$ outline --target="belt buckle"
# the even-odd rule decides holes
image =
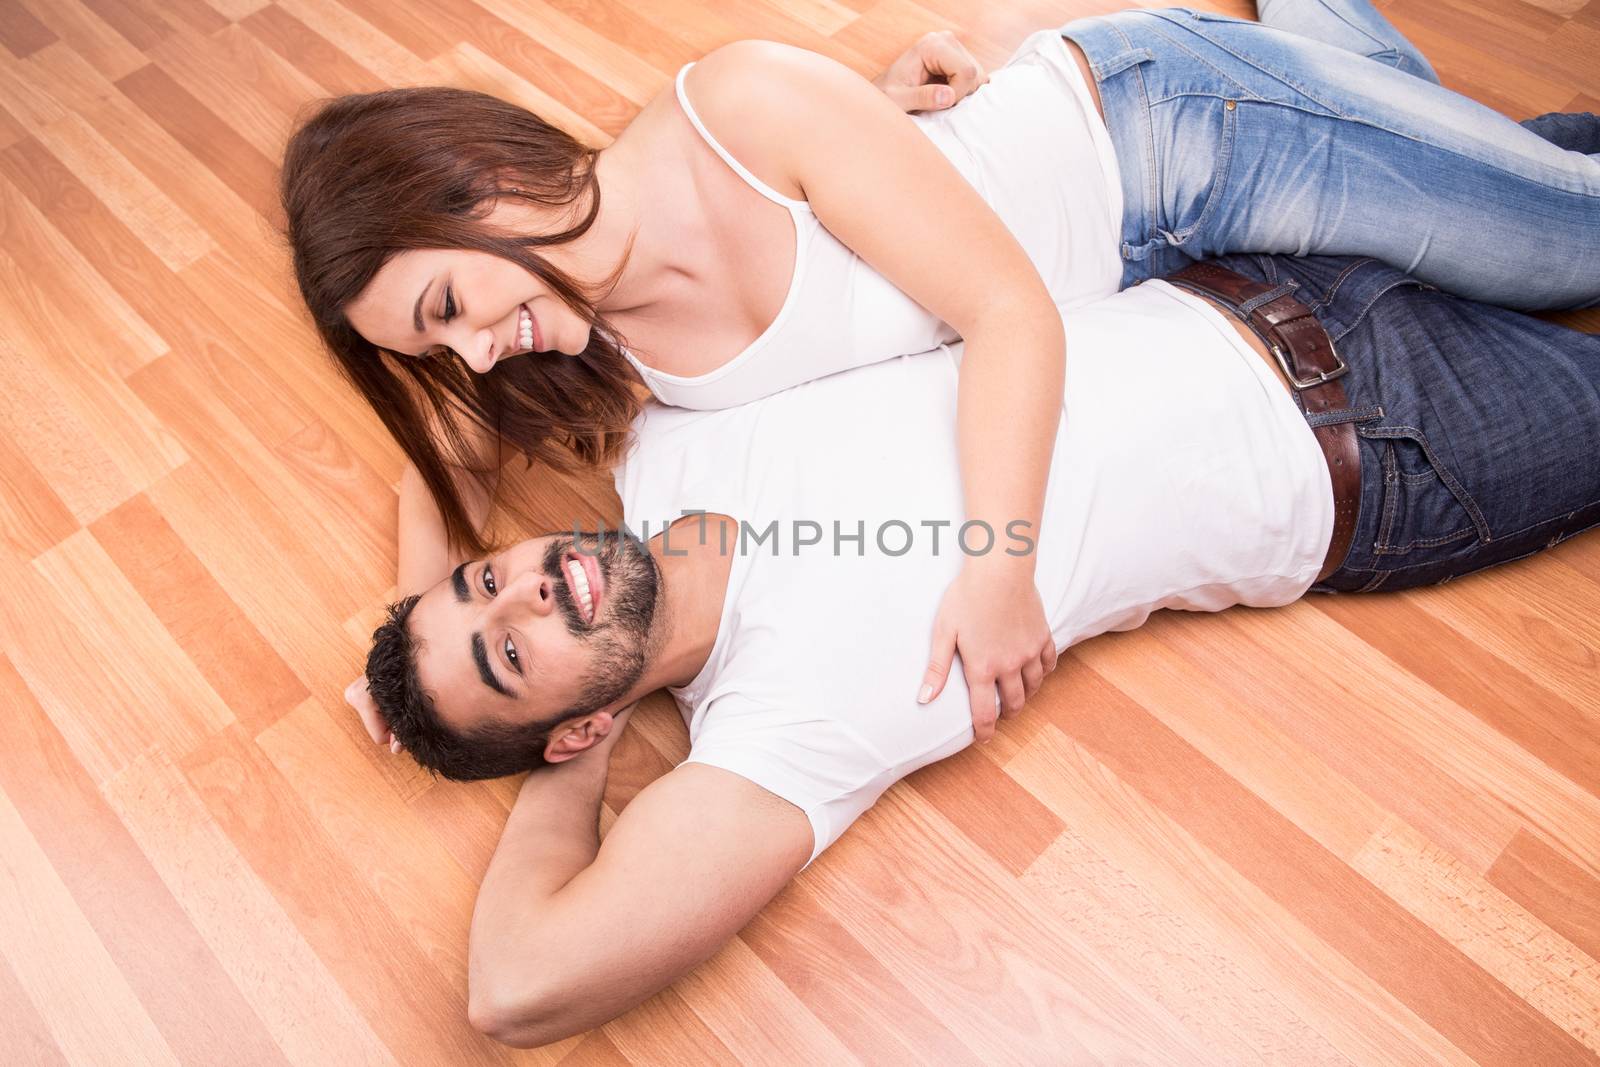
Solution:
[[[1318,373],[1316,377],[1304,380],[1298,379],[1290,366],[1283,348],[1275,341],[1271,345],[1271,351],[1278,365],[1287,379],[1298,392],[1322,385],[1339,377],[1347,372],[1348,366],[1338,354],[1330,338],[1329,349],[1334,357],[1336,365],[1332,370]]]

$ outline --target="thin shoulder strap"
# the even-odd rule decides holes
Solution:
[[[685,76],[694,63],[682,66],[676,77],[676,96],[685,114],[706,143],[746,182],[768,199],[793,209],[809,209],[807,202],[783,196],[755,176],[726,150],[707,129],[688,100],[685,89]]]

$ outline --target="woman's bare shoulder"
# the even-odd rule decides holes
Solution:
[[[702,124],[723,147],[758,177],[783,195],[803,200],[803,191],[788,170],[784,148],[799,114],[792,102],[820,77],[839,76],[829,66],[851,78],[857,75],[830,59],[802,48],[771,41],[751,39],[738,41],[716,48],[695,64],[685,77],[684,91]]]

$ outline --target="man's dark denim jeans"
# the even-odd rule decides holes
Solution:
[[[1218,258],[1217,264],[1263,282],[1298,282],[1296,296],[1312,308],[1350,369],[1343,379],[1356,420],[1362,467],[1360,512],[1352,549],[1340,569],[1313,589],[1321,591],[1396,589],[1444,581],[1484,567],[1526,556],[1600,522],[1600,338],[1509,311],[1448,295],[1374,259],[1238,255]]]

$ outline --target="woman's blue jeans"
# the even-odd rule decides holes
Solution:
[[[1600,156],[1560,148],[1492,110],[1438,85],[1428,64],[1365,0],[1261,0],[1263,24],[1182,9],[1134,10],[1071,22],[1060,31],[1083,49],[1094,72],[1122,176],[1124,286],[1179,269],[1193,260],[1233,252],[1373,256],[1452,293],[1523,309],[1600,305]]]

